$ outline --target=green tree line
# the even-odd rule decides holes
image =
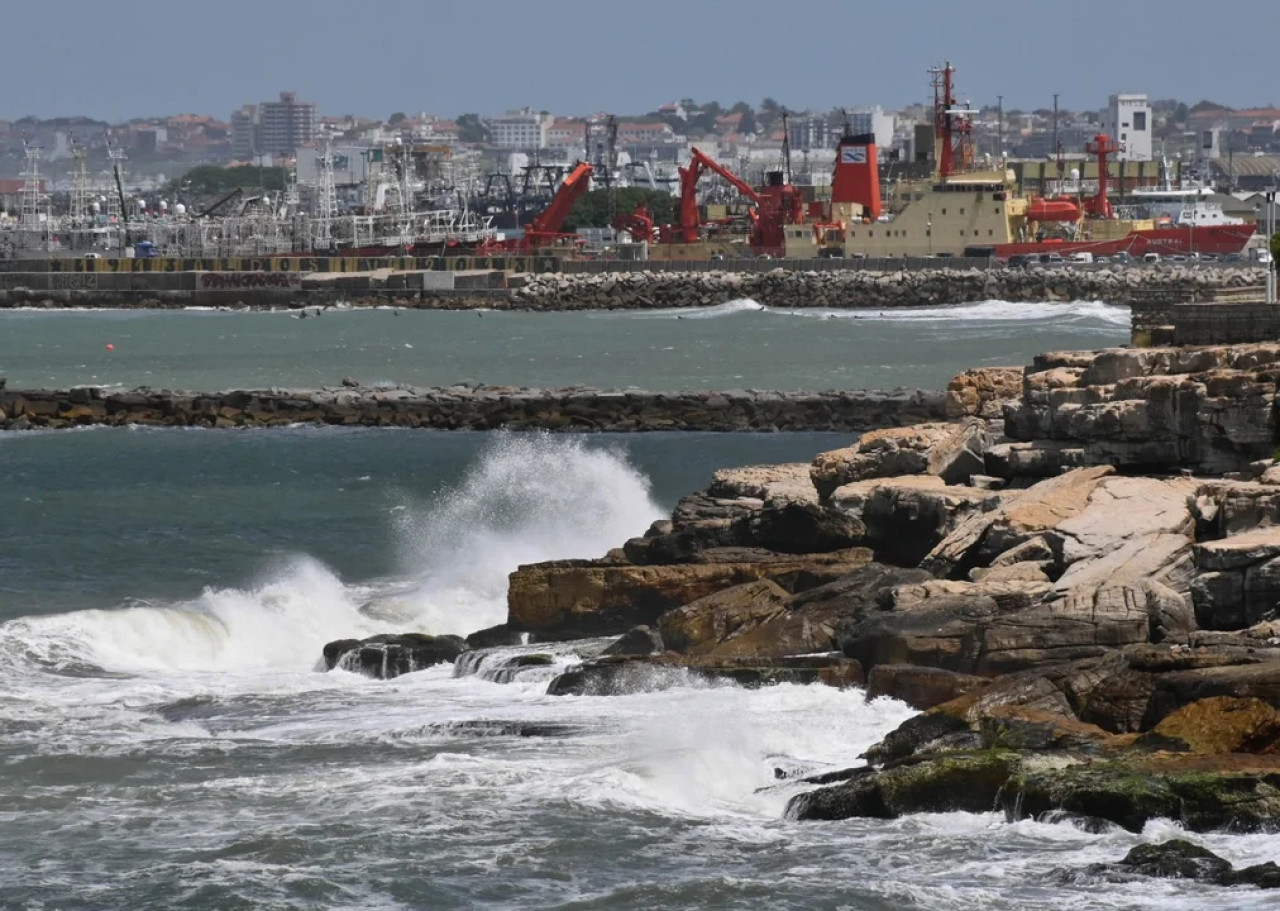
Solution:
[[[629,187],[614,190],[613,217],[610,212],[610,190],[602,188],[593,189],[579,199],[571,211],[564,230],[568,232],[587,227],[608,227],[614,216],[630,214],[642,202],[647,206],[656,224],[674,223],[676,216],[676,199],[667,193],[638,187]]]
[[[286,173],[283,167],[258,167],[254,166],[224,167],[203,165],[195,168],[170,183],[167,189],[172,194],[183,196],[214,196],[226,194],[236,189],[278,191],[284,190]]]

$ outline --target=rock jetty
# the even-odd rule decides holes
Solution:
[[[390,306],[419,309],[570,310],[672,308],[716,305],[744,297],[780,308],[884,308],[966,303],[994,300],[1021,302],[1098,300],[1127,305],[1188,303],[1235,296],[1253,290],[1260,299],[1266,272],[1254,267],[1167,264],[1158,266],[1041,268],[903,268],[893,271],[858,268],[809,270],[779,267],[758,272],[753,261],[750,272],[730,268],[693,271],[672,271],[657,263],[645,271],[550,273],[487,272],[480,274],[389,270],[339,274],[167,272],[87,273],[0,273],[0,307],[175,309],[194,306],[265,310],[339,305],[357,307]]]
[[[982,407],[1002,391],[995,389],[965,389],[965,400],[939,392],[906,391],[878,392],[854,391],[800,392],[733,390],[722,392],[678,392],[610,391],[579,387],[551,390],[481,385],[422,389],[404,386],[367,388],[348,378],[344,385],[316,390],[240,390],[213,394],[150,389],[121,390],[86,387],[64,390],[25,390],[0,388],[0,428],[13,430],[101,425],[173,426],[219,428],[286,426],[301,423],[336,425],[477,430],[624,431],[855,431],[941,419],[951,410]]]
[[[1262,287],[1265,277],[1263,270],[1251,268],[1084,268],[1013,268],[879,272],[856,270],[738,272],[734,271],[605,273],[601,274],[537,274],[521,277],[508,300],[493,306],[516,309],[549,310],[666,308],[708,306],[746,298],[768,306],[791,308],[882,308],[978,302],[992,300],[1023,302],[1099,300],[1117,304],[1145,303],[1152,301],[1188,302],[1208,299],[1233,290]]]
[[[815,681],[902,699],[923,710],[860,757],[865,764],[794,779],[788,813],[796,819],[889,818],[917,812],[1002,810],[1008,818],[1070,819],[1085,827],[1140,829],[1153,817],[1171,818],[1193,831],[1280,828],[1280,463],[1275,461],[1280,344],[1205,349],[1121,349],[1044,355],[1023,371],[1018,397],[1003,399],[1008,373],[957,377],[947,396],[961,419],[872,431],[810,462],[717,471],[709,487],[682,499],[671,516],[597,560],[558,561],[521,567],[510,576],[507,629],[540,641],[619,635],[612,653],[584,660],[549,684],[551,693],[609,694],[668,685],[689,675],[731,679],[747,685]],[[1214,866],[1216,882],[1251,882]]]

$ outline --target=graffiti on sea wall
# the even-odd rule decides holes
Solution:
[[[301,288],[301,274],[296,272],[204,272],[200,274],[199,285],[200,290],[239,290],[276,288],[290,290],[295,290]]]

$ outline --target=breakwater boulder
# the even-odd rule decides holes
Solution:
[[[1062,268],[870,271],[855,270],[795,271],[780,268],[763,272],[710,271],[690,272],[655,271],[593,274],[536,274],[525,277],[503,305],[517,309],[550,310],[663,308],[709,306],[747,297],[767,306],[794,308],[880,308],[977,302],[989,300],[1022,301],[1100,300],[1118,304],[1143,303],[1155,300],[1191,302],[1210,299],[1222,292],[1263,285],[1264,270],[1249,268],[1170,268],[1155,269],[1135,268],[1068,269]]]
[[[900,390],[888,392],[846,391],[804,392],[733,390],[722,392],[678,392],[612,391],[587,388],[547,389],[468,385],[424,389],[402,386],[368,388],[346,379],[341,386],[312,390],[241,390],[218,393],[199,393],[151,389],[118,390],[89,387],[60,390],[0,389],[0,426],[5,429],[56,428],[89,425],[142,425],[223,428],[285,426],[298,423],[442,429],[588,431],[858,431],[941,419],[945,407],[942,393]]]

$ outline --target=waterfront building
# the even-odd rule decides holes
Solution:
[[[1122,148],[1117,159],[1133,161],[1150,161],[1153,157],[1152,132],[1152,113],[1146,94],[1117,94],[1110,96],[1108,106],[1099,113],[1101,131],[1119,142]]]

